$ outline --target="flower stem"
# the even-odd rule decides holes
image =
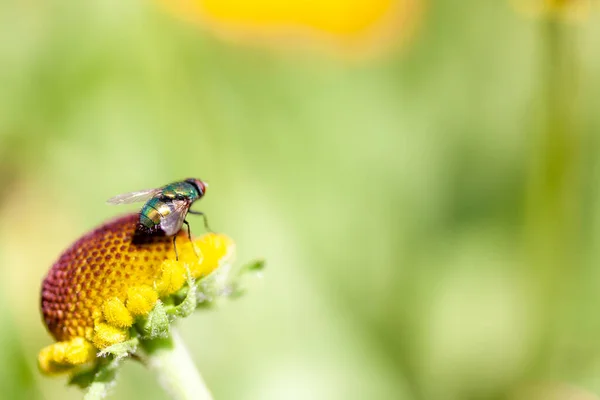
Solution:
[[[560,334],[562,321],[558,316],[565,312],[565,301],[569,296],[579,264],[579,249],[581,210],[580,176],[581,172],[581,135],[577,122],[577,56],[570,30],[557,20],[552,19],[544,22],[542,34],[543,39],[542,82],[542,118],[538,134],[531,146],[530,169],[528,185],[527,233],[530,267],[536,282],[540,304],[541,325],[544,333],[537,350],[537,366],[542,369],[548,366],[550,353],[547,349],[552,347]]]
[[[195,366],[183,341],[175,329],[171,329],[171,335],[167,338],[155,339],[142,341],[141,345],[144,349],[147,355],[145,359],[147,367],[157,375],[160,384],[173,399],[182,400],[212,400],[212,396],[198,371]]]
[[[110,382],[93,382],[89,387],[86,392],[84,396],[84,400],[93,400],[104,399],[108,394],[114,383]]]
[[[84,396],[84,400],[97,400],[106,398],[116,383],[116,372],[119,362],[118,360],[114,360],[109,363],[101,365],[94,374],[91,382],[88,387]]]

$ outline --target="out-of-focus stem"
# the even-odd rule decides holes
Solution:
[[[173,328],[169,338],[149,340],[141,343],[147,355],[145,362],[148,368],[155,373],[161,385],[169,394],[173,399],[182,400],[212,400],[212,396],[195,366],[183,341],[177,332]]]
[[[576,60],[568,27],[553,19],[545,22],[543,35],[544,47],[542,63],[543,90],[541,96],[543,102],[542,123],[531,148],[528,188],[526,231],[530,266],[534,277],[539,283],[539,296],[542,319],[542,329],[545,333],[544,342],[539,347],[547,349],[548,341],[552,342],[556,331],[556,315],[560,314],[560,308],[569,287],[569,278],[577,261],[578,226],[580,222],[580,197],[579,182],[581,157],[580,146],[581,141],[576,122]]]

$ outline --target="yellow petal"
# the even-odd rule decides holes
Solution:
[[[156,282],[156,289],[161,297],[170,295],[178,291],[185,283],[187,279],[185,265],[182,261],[166,260],[162,263],[161,270],[161,274]]]
[[[116,327],[123,328],[130,327],[133,323],[133,317],[129,311],[118,297],[114,297],[105,301],[103,307],[103,315],[107,323]]]
[[[117,328],[111,325],[105,323],[101,323],[96,325],[94,329],[93,343],[97,348],[102,349],[118,343],[121,343],[128,339],[128,332],[122,329]]]
[[[72,365],[81,365],[94,360],[96,355],[96,351],[92,344],[83,338],[81,337],[77,337],[67,342],[65,354],[65,363]]]
[[[68,341],[55,343],[42,349],[38,356],[38,366],[43,373],[50,375],[64,373],[70,371],[75,367],[90,362],[94,361],[96,352],[91,343],[81,337],[77,337]]]
[[[152,287],[145,285],[135,286],[128,289],[126,307],[134,315],[146,315],[152,310],[158,298],[158,294]]]
[[[194,243],[202,255],[199,259],[197,258],[190,263],[190,269],[193,277],[200,278],[208,275],[217,268],[222,263],[226,261],[231,261],[232,257],[235,252],[235,245],[232,239],[223,234],[210,233],[202,236],[195,240]]]

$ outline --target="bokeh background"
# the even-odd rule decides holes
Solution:
[[[185,320],[180,328],[215,399],[571,399],[597,399],[600,392],[600,167],[599,162],[600,14],[592,1],[406,0],[296,2],[183,0],[161,3],[146,0],[58,1],[0,1],[0,385],[4,399],[78,399],[81,391],[65,386],[65,379],[42,377],[35,366],[38,350],[52,342],[39,316],[39,285],[50,265],[71,242],[106,219],[136,209],[108,207],[103,201],[113,195],[197,175],[211,184],[208,194],[197,207],[209,215],[212,227],[237,239],[240,262],[263,256],[268,262],[262,278],[251,280],[247,296]],[[167,399],[150,373],[131,361],[122,371],[112,399]]]

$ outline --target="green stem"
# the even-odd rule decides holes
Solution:
[[[84,396],[84,400],[97,400],[106,398],[110,390],[114,386],[114,382],[93,382],[88,388]]]
[[[111,390],[116,384],[116,372],[119,362],[118,360],[114,360],[106,364],[101,365],[93,375],[92,382],[88,386],[83,400],[97,400],[106,398]]]
[[[543,27],[544,50],[542,64],[543,90],[541,94],[543,101],[543,117],[538,136],[532,145],[531,162],[528,186],[527,233],[530,267],[538,286],[544,336],[538,350],[538,368],[546,368],[549,362],[547,349],[553,345],[560,333],[561,321],[559,317],[563,311],[578,263],[577,255],[578,227],[580,220],[580,203],[579,182],[581,158],[581,141],[576,122],[576,56],[569,30],[556,20],[549,20]]]
[[[147,355],[145,359],[147,367],[157,375],[160,384],[169,394],[173,399],[182,400],[212,400],[212,396],[198,371],[195,366],[183,341],[177,332],[173,328],[169,338],[148,340],[141,343]]]

